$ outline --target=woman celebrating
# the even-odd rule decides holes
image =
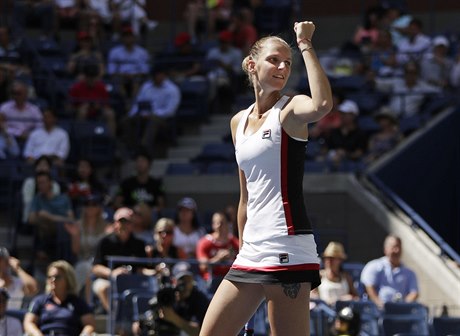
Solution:
[[[256,42],[242,64],[254,88],[256,103],[232,117],[231,127],[240,173],[240,198],[238,210],[238,224],[240,244],[239,254],[213,298],[201,329],[200,336],[223,335],[237,335],[264,299],[268,305],[268,314],[272,336],[288,335],[292,336],[309,335],[309,292],[320,284],[319,262],[311,225],[306,213],[303,197],[302,182],[304,171],[305,148],[308,135],[308,123],[317,121],[329,112],[333,105],[330,85],[314,51],[311,40],[316,26],[311,22],[301,22],[294,25],[298,45],[308,73],[311,96],[299,95],[288,97],[280,94],[290,75],[292,59],[291,48],[283,39],[272,36],[263,38]]]
[[[29,310],[24,319],[24,328],[27,335],[41,336],[44,335],[65,335],[69,336],[90,335],[94,332],[95,321],[94,316],[85,301],[79,298],[76,294],[76,286],[75,271],[69,263],[60,259],[50,264],[47,270],[47,276],[46,293],[35,297],[31,303]]]

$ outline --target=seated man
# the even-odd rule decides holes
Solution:
[[[28,219],[29,223],[36,226],[37,230],[37,237],[39,246],[39,250],[37,254],[38,258],[46,262],[52,261],[64,256],[57,256],[58,241],[57,240],[60,229],[63,229],[63,222],[74,222],[74,214],[72,208],[71,202],[67,195],[63,194],[55,194],[53,190],[53,181],[49,173],[45,172],[38,172],[36,175],[36,184],[38,192],[33,198]]]
[[[113,232],[102,238],[97,245],[93,265],[92,272],[97,278],[93,283],[93,291],[100,301],[103,308],[109,312],[110,304],[109,299],[110,277],[115,278],[121,274],[129,274],[133,269],[136,271],[135,267],[128,265],[122,265],[110,270],[106,256],[116,256],[139,257],[146,258],[145,244],[142,240],[135,238],[132,232],[132,221],[133,211],[129,208],[124,207],[118,209],[114,215]]]
[[[361,276],[361,282],[365,285],[366,291],[369,297],[378,307],[383,308],[385,302],[392,301],[396,301],[413,302],[417,300],[419,292],[416,275],[412,270],[403,265],[401,261],[402,249],[401,239],[394,235],[388,235],[384,242],[384,256],[378,259],[368,262],[362,271]]]

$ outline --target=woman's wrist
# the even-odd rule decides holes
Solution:
[[[310,39],[302,38],[304,39],[298,39],[297,41],[298,47],[300,50],[300,51],[302,55],[304,51],[311,50],[313,49],[312,43]]]

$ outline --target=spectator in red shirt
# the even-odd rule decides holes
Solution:
[[[231,233],[229,224],[227,218],[223,212],[215,212],[212,217],[212,233],[206,235],[200,239],[197,245],[196,252],[197,258],[200,263],[199,267],[202,277],[207,281],[212,280],[211,287],[217,288],[218,284],[223,278],[229,269],[233,260],[234,260],[239,249],[239,243],[238,238]],[[228,263],[228,265],[210,265],[214,263]],[[212,277],[209,271],[209,266],[212,266]]]
[[[248,54],[250,47],[257,41],[258,37],[258,33],[253,23],[253,15],[252,11],[248,8],[241,8],[232,18],[232,22],[230,28],[233,34],[233,38],[234,46],[242,50],[242,54]]]
[[[116,129],[115,113],[109,104],[109,95],[104,82],[99,79],[99,66],[93,63],[89,63],[83,66],[83,79],[73,84],[69,91],[69,96],[74,109],[76,109],[77,118],[81,120],[90,119],[98,119],[102,117],[106,122],[113,135],[115,135]]]

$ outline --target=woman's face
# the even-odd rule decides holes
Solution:
[[[35,169],[36,171],[45,172],[50,172],[51,168],[48,163],[45,159],[41,159],[37,164]]]
[[[165,225],[157,229],[156,230],[155,234],[158,241],[168,241],[172,242],[172,239],[174,235],[174,230],[172,226]]]
[[[334,269],[340,267],[342,261],[340,258],[330,257],[326,257],[325,256],[324,261],[325,268],[332,268]]]
[[[92,171],[91,164],[90,166],[89,162],[82,160],[83,161],[79,161],[77,169],[78,173],[78,175],[82,178],[87,178],[91,175]]]
[[[180,207],[178,216],[180,221],[183,222],[192,222],[194,214],[194,210],[183,207]]]
[[[266,86],[273,90],[281,90],[286,84],[291,72],[292,59],[291,50],[285,46],[278,42],[272,41],[267,41],[255,64],[256,76],[256,81],[258,81],[262,87]]]
[[[67,286],[63,272],[57,268],[53,267],[49,269],[47,276],[47,282],[50,292],[64,292],[67,290]]]

